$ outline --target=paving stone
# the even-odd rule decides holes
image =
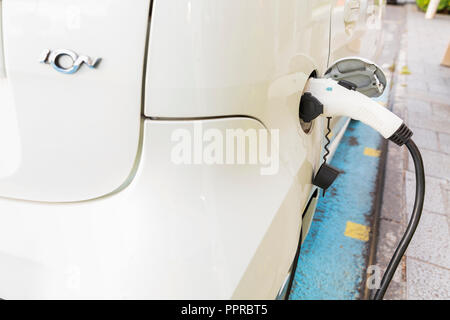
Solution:
[[[449,76],[443,77],[444,80],[448,87],[449,86],[450,88],[450,74]]]
[[[441,117],[450,117],[450,104],[444,104],[432,103],[432,112],[434,116]]]
[[[433,55],[425,56],[424,63],[425,73],[429,76],[433,77],[439,74],[444,75],[446,75],[447,71],[447,68],[440,65],[439,61],[440,62],[444,53],[446,48],[441,49],[441,53],[436,47],[435,54]]]
[[[388,190],[385,189],[383,196],[383,204],[381,210],[381,217],[398,223],[403,223],[406,218],[405,211],[403,207],[403,199],[404,195],[399,192],[401,189],[396,192],[391,192],[390,189]],[[386,176],[385,183],[389,185],[394,190],[395,186],[390,183],[392,182],[397,184],[397,179],[393,176]],[[399,187],[402,188],[402,186]]]
[[[406,267],[407,273],[407,298],[413,300],[428,300],[439,299],[450,300],[450,270],[442,268],[411,258],[407,258],[407,263]]]
[[[429,50],[422,48],[416,48],[408,47],[408,54],[407,65],[412,75],[421,75],[421,82],[426,82],[428,78],[432,79],[436,77],[447,76],[447,68],[440,65],[439,63],[446,48],[442,49],[442,53],[437,52],[437,49],[435,54],[430,54]],[[414,51],[423,51],[419,53],[411,53]],[[411,54],[415,55],[411,58]]]
[[[410,112],[408,109],[408,122],[409,126],[418,127],[445,133],[450,134],[450,127],[448,118],[441,116],[443,115],[438,115],[430,114],[425,118],[423,113],[415,112]]]
[[[411,71],[411,74],[406,77],[407,82],[409,83],[411,82],[415,82],[419,84],[422,83],[426,83],[428,88],[429,88],[433,85],[440,86],[447,86],[447,82],[448,78],[440,75],[441,74],[431,75],[433,76],[428,75],[424,76],[423,74],[419,74],[419,73],[416,74]],[[449,90],[448,87],[447,87],[447,91]]]
[[[406,90],[409,99],[420,100],[425,101],[431,103],[436,103],[440,104],[447,105],[450,100],[450,93],[446,94],[441,92],[431,92],[425,89],[417,89],[415,90]]]
[[[424,206],[424,210],[425,210],[445,215],[449,213],[448,202],[448,183],[445,179],[440,179],[428,176],[426,176],[426,185]],[[408,219],[413,207],[414,201],[416,184],[415,179],[415,174],[412,172],[406,172],[406,206]]]
[[[383,274],[394,252],[396,247],[399,242],[404,231],[403,225],[392,221],[389,221],[381,218],[379,228],[379,235],[376,258],[376,264],[380,269]],[[391,300],[406,299],[406,282],[405,261],[402,261],[397,269],[386,293],[384,299],[387,300]]]
[[[415,5],[405,5],[407,35],[402,37],[401,50],[397,64],[399,68],[407,64],[411,75],[402,75],[397,72],[397,84],[394,88],[392,104],[396,114],[401,114],[414,133],[413,139],[421,150],[424,161],[427,182],[423,217],[407,252],[405,268],[401,274],[406,274],[406,282],[393,282],[391,291],[386,294],[386,299],[403,299],[406,291],[408,299],[450,299],[450,212],[449,208],[450,190],[450,69],[439,65],[448,44],[448,34],[435,31],[447,29],[450,24],[450,16],[438,14],[434,20],[425,20],[423,13],[418,11]],[[380,265],[386,264],[393,249],[406,226],[414,202],[415,184],[414,166],[409,154],[397,152],[397,157],[388,154],[386,166],[386,176],[379,232],[379,246],[377,256]],[[388,148],[389,152],[396,149]],[[399,187],[399,182],[405,184]]]
[[[410,99],[406,98],[406,103],[408,111],[419,113],[430,114],[434,113],[433,112],[431,104],[429,102],[423,101],[416,99]]]
[[[423,216],[408,250],[405,263],[397,271],[396,276],[385,296],[388,299],[450,299],[450,208],[450,118],[450,69],[439,65],[448,43],[448,33],[435,31],[450,27],[450,16],[438,14],[434,20],[425,20],[423,12],[419,12],[414,4],[404,6],[406,14],[406,34],[399,38],[401,50],[398,57],[393,92],[390,103],[393,107],[394,112],[403,118],[414,133],[413,139],[421,150],[424,161],[427,182]],[[379,234],[376,260],[380,267],[385,268],[393,252],[405,229],[413,205],[415,189],[414,165],[405,148],[401,148],[402,153],[389,145],[386,165],[385,182],[379,227]],[[399,73],[400,68],[406,65],[412,74],[404,75]]]
[[[450,88],[445,84],[444,83],[440,84],[435,83],[427,82],[427,86],[429,91],[430,91],[430,94],[432,94],[435,92],[444,94],[448,94],[450,90]]]
[[[442,133],[438,133],[438,137],[440,146],[440,150],[448,154],[450,154],[450,134]]]
[[[403,206],[404,189],[405,179],[403,169],[403,162],[404,154],[403,149],[393,144],[388,144],[388,151],[387,155],[385,177],[383,193],[383,203],[381,209],[381,218],[384,218],[390,221],[394,221],[398,223],[404,222],[406,218]]]
[[[414,93],[418,92],[422,92],[425,94],[429,94],[429,89],[430,91],[428,84],[425,82],[409,81],[411,80],[407,78],[406,80],[407,80],[405,84],[404,82],[404,87],[406,87],[408,93],[409,92],[414,92]]]
[[[436,151],[440,151],[437,132],[427,129],[410,126],[410,128],[413,132],[414,134],[413,138],[418,147],[432,150]]]
[[[406,228],[402,224],[384,219],[381,219],[380,221],[378,233],[379,235],[377,247],[376,264],[382,269],[386,268]]]
[[[412,75],[421,75],[425,74],[425,67],[422,62],[423,60],[420,55],[414,58],[416,59],[408,58],[407,66]],[[408,51],[419,51],[418,49],[414,48],[408,48]]]
[[[424,164],[426,176],[448,179],[446,180],[450,180],[450,155],[425,149],[421,149],[420,152],[421,152]],[[408,170],[414,173],[414,164],[412,159],[409,155],[408,166]]]
[[[444,216],[424,211],[421,218],[420,223],[408,248],[406,255],[409,257],[413,257],[423,261],[429,262],[438,266],[450,269],[450,238],[448,222],[446,216]]]
[[[383,299],[384,300],[403,300],[407,299],[406,291],[407,289],[407,285],[406,281],[395,281],[398,277],[400,271],[398,270],[407,269],[402,267],[402,263],[401,263],[398,268],[387,290]]]

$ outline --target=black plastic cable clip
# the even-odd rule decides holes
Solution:
[[[340,173],[340,172],[341,171],[334,167],[327,164],[328,163],[323,163],[320,167],[312,182],[313,184],[314,185],[322,189],[323,189],[324,193],[333,183]]]

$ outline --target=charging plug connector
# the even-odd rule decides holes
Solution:
[[[370,126],[381,134],[384,138],[388,139],[396,133],[403,124],[403,120],[375,101],[361,93],[357,91],[350,90],[333,80],[324,78],[318,79],[314,78],[310,78],[305,91],[310,93],[323,104],[323,116],[327,117],[344,116],[360,121]]]
[[[416,190],[415,201],[411,218],[406,231],[397,247],[393,256],[387,267],[379,288],[375,293],[373,299],[382,299],[404,253],[416,230],[422,212],[425,190],[425,179],[423,162],[419,151],[417,147],[411,139],[413,133],[403,122],[403,120],[367,96],[356,91],[347,83],[342,84],[330,79],[322,79],[310,78],[305,91],[310,94],[323,105],[323,116],[327,118],[337,116],[345,116],[362,122],[368,125],[380,133],[383,137],[392,141],[400,146],[405,144],[414,160],[416,179]],[[322,183],[325,187],[329,187],[328,180],[326,185]]]

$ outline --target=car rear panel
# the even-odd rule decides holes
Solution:
[[[141,92],[150,0],[134,0],[132,6],[129,1],[115,0],[2,0],[2,48],[0,52],[0,184],[0,196],[18,199],[58,202],[81,201],[99,197],[112,192],[125,184],[133,169],[139,146],[141,123]],[[103,59],[95,68],[91,68],[84,62],[75,74],[60,73],[47,63],[38,63],[43,51],[70,50],[78,56]],[[2,67],[1,51],[4,53],[5,68]]]

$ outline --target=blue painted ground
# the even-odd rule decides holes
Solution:
[[[380,157],[364,155],[364,151],[366,147],[380,150],[382,137],[372,129],[359,121],[351,121],[347,130],[331,162],[333,166],[343,171],[326,193],[325,198],[320,198],[317,208],[309,233],[302,246],[297,269],[289,299],[359,299],[366,268],[369,242],[349,237],[344,234],[348,221],[370,227],[370,217],[372,213],[373,199]]]

